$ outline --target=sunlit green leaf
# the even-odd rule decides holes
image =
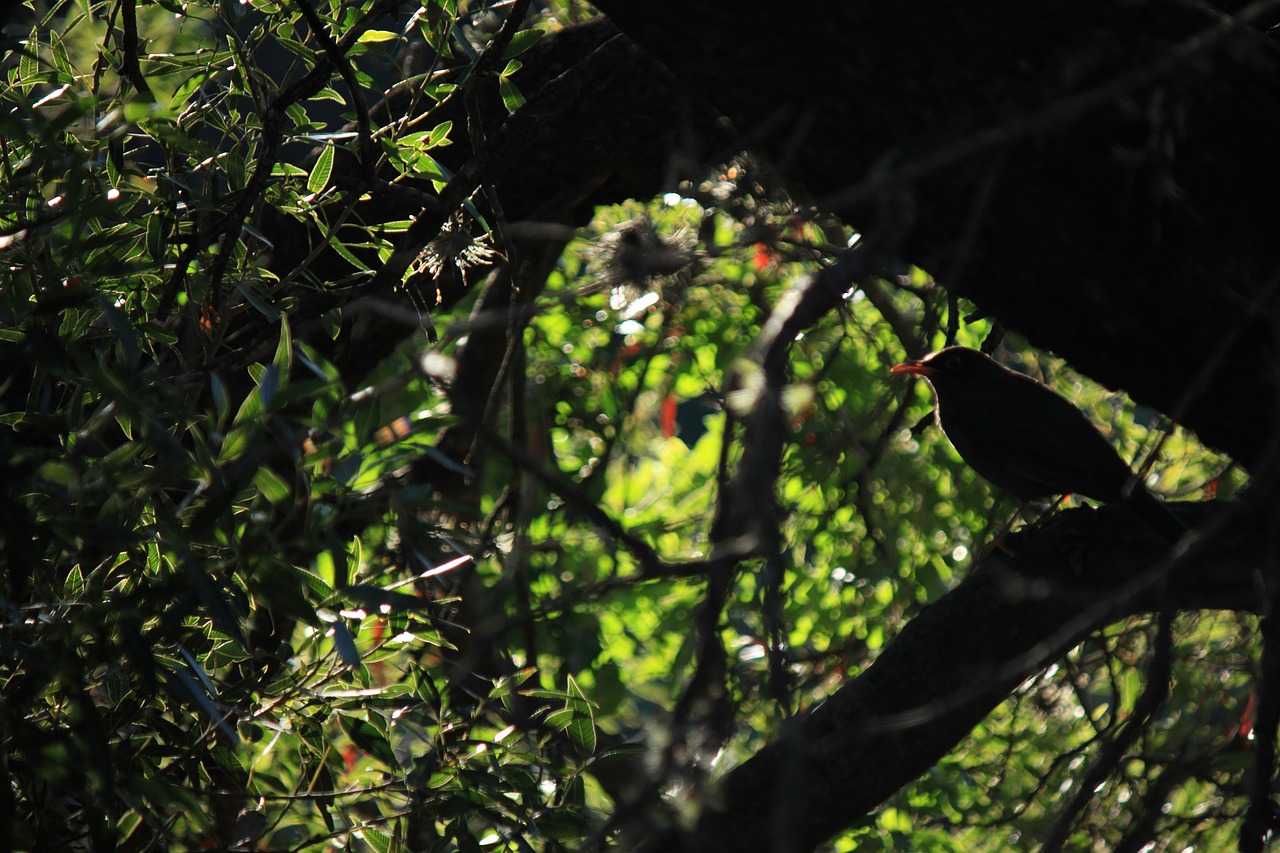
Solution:
[[[543,32],[535,29],[527,29],[515,33],[503,54],[503,59],[511,59],[527,50],[543,36]]]
[[[360,43],[378,43],[392,41],[398,38],[398,34],[390,31],[370,29],[361,34],[357,41]]]
[[[292,366],[294,350],[292,334],[288,316],[282,313],[280,320],[280,335],[273,360],[273,364],[278,370],[282,381],[287,381]]]
[[[322,148],[308,176],[307,183],[307,190],[312,193],[319,193],[328,185],[334,162],[334,147],[327,145]]]
[[[525,102],[525,98],[516,85],[507,77],[504,76],[499,78],[499,91],[505,107],[508,113],[515,113]]]
[[[291,496],[291,490],[288,483],[270,468],[263,467],[258,469],[254,477],[254,484],[267,500],[275,505],[287,502]]]

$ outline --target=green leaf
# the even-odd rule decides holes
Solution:
[[[909,833],[913,830],[910,815],[901,809],[888,808],[880,812],[877,818],[879,825],[889,831],[899,833]]]
[[[448,138],[453,126],[453,121],[446,121],[439,124],[429,132],[426,143],[426,147],[431,148],[448,144]]]
[[[345,104],[346,100],[341,94],[331,87],[326,86],[309,100],[321,100],[337,102],[341,104]]]
[[[365,44],[386,42],[395,40],[399,37],[397,33],[391,31],[370,29],[359,36],[357,43]]]
[[[211,393],[215,403],[216,417],[216,423],[220,427],[225,421],[230,408],[230,397],[224,382],[217,374],[210,374]]]
[[[510,59],[523,53],[535,44],[544,35],[543,31],[535,29],[528,29],[517,32],[512,38],[503,54],[502,59]]]
[[[256,425],[248,425],[232,429],[227,435],[219,449],[217,461],[224,464],[240,457],[248,447],[251,441],[257,437],[259,430]],[[256,391],[249,396],[256,400]],[[237,413],[237,420],[241,417]],[[241,411],[245,411],[243,405]]]
[[[262,314],[273,321],[278,319],[280,312],[263,301],[246,282],[241,281],[237,281],[236,284],[237,289],[246,300],[252,306]]]
[[[293,349],[291,329],[287,314],[282,313],[280,335],[276,352],[273,359],[273,365],[278,368],[281,380],[283,381],[288,379],[293,359]]]
[[[384,734],[368,721],[340,713],[337,717],[340,727],[357,747],[389,767],[395,768],[398,764],[393,751]]]
[[[264,368],[259,365],[257,370],[250,369],[250,373],[259,384],[245,397],[233,421],[234,426],[254,421],[270,408],[279,386],[279,368],[273,364]]]
[[[573,724],[574,712],[568,708],[563,708],[548,713],[545,719],[545,724],[551,728],[563,731]]]
[[[360,830],[360,835],[366,843],[378,853],[390,853],[394,849],[399,849],[394,846],[392,837],[384,833],[372,829],[366,826]]]
[[[50,41],[51,51],[55,66],[61,71],[64,79],[73,79],[75,72],[71,65],[66,48],[63,43],[62,37],[57,32],[50,32]]]
[[[254,485],[270,503],[278,505],[286,502],[290,499],[291,491],[289,484],[275,472],[269,468],[264,466],[258,469],[254,477]]]
[[[167,245],[164,225],[166,221],[159,211],[155,211],[146,217],[145,242],[148,253],[153,260],[160,261],[167,255]]]
[[[525,102],[525,98],[520,91],[510,79],[504,76],[499,78],[499,90],[505,107],[509,114],[516,112]]]
[[[562,810],[553,812],[547,812],[538,817],[534,825],[540,834],[563,844],[584,837],[588,830],[588,823],[581,815]]]
[[[333,249],[342,257],[359,270],[363,272],[367,272],[371,269],[360,260],[343,244],[339,242],[335,242],[331,244]]]
[[[298,359],[302,364],[306,368],[319,378],[329,383],[336,383],[340,381],[340,374],[335,366],[312,347],[303,341],[299,341],[295,344]]]
[[[571,674],[568,678],[568,692],[572,697],[568,703],[573,712],[573,718],[566,729],[567,733],[572,741],[588,754],[594,753],[597,745],[597,739],[592,706]]]
[[[185,669],[179,668],[170,672],[171,682],[176,681],[196,702],[232,742],[239,743],[239,734],[232,726],[228,724],[226,712],[222,711],[191,675]]]
[[[314,597],[326,602],[334,598],[335,590],[332,584],[327,578],[334,578],[336,571],[333,552],[329,551],[324,551],[316,556],[316,573],[301,569],[297,569],[300,579]],[[345,561],[345,552],[341,557]]]
[[[271,409],[274,398],[280,384],[280,370],[272,363],[263,374],[257,389],[263,411],[267,411]]]
[[[193,558],[189,558],[184,561],[187,576],[195,589],[201,603],[212,620],[215,627],[225,635],[232,638],[243,648],[247,648],[247,641],[225,591],[217,586],[207,573],[207,569]]]
[[[307,179],[307,190],[313,194],[318,194],[325,188],[329,181],[334,161],[334,146],[326,145],[321,151]]]
[[[538,671],[535,667],[527,667],[511,675],[503,676],[495,680],[494,687],[490,693],[490,699],[503,699],[513,694],[517,688]]]
[[[37,56],[39,49],[39,42],[33,39],[20,49],[19,68],[19,84],[29,85],[34,84],[39,73],[39,65]]]
[[[575,714],[566,731],[572,741],[581,748],[583,752],[590,754],[595,751],[597,743],[596,732],[593,719],[589,716]]]
[[[98,300],[99,308],[108,325],[119,337],[125,358],[125,362],[131,370],[136,370],[141,356],[141,351],[136,331],[124,313],[105,296],[99,293]]]

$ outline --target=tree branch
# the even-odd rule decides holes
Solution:
[[[1280,209],[1270,202],[1280,193],[1280,165],[1268,141],[1280,136],[1280,90],[1273,84],[1278,42],[1267,31],[1280,15],[1280,2],[1165,4],[1158,10],[1095,2],[1079,7],[1013,9],[989,2],[962,9],[938,0],[903,7],[821,2],[806,16],[769,15],[770,27],[728,2],[690,4],[664,0],[641,4],[602,0],[597,4],[621,29],[725,114],[779,170],[863,231],[896,231],[904,258],[938,275],[952,269],[964,276],[944,283],[990,316],[1110,387],[1123,387],[1138,401],[1171,415],[1184,407],[1178,421],[1249,468],[1274,428],[1274,406],[1280,387],[1270,371],[1276,336],[1268,317],[1275,309],[1270,283],[1280,272]],[[774,68],[804,68],[804,87]],[[1233,342],[1220,359],[1205,359],[1229,338]],[[998,175],[989,168],[994,152],[1003,152]],[[971,229],[974,209],[983,211],[981,228]],[[1179,346],[1169,347],[1169,330],[1177,330]],[[806,156],[788,157],[799,142]],[[1193,382],[1209,366],[1206,382]]]
[[[945,755],[1019,684],[1097,629],[1126,616],[1167,605],[1176,609],[1226,608],[1253,612],[1262,608],[1251,573],[1261,558],[1251,532],[1262,512],[1240,513],[1214,539],[1175,557],[1123,507],[1069,510],[1037,530],[1011,535],[1008,545],[1018,553],[1011,558],[998,551],[974,568],[965,581],[914,619],[868,670],[802,718],[778,740],[725,778],[719,807],[706,810],[694,835],[684,841],[687,850],[805,851],[858,820]],[[1180,515],[1192,522],[1213,514],[1214,504],[1177,504]]]
[[[1172,612],[1163,609],[1159,616],[1151,662],[1148,667],[1146,684],[1134,707],[1133,712],[1118,735],[1105,741],[1103,749],[1085,776],[1077,785],[1076,794],[1057,818],[1041,849],[1041,853],[1053,853],[1060,851],[1069,838],[1075,820],[1088,805],[1103,782],[1116,770],[1126,753],[1146,729],[1152,717],[1168,696],[1171,673],[1172,629]]]

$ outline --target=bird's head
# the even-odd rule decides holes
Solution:
[[[958,406],[979,409],[1002,404],[1004,396],[1010,393],[1010,382],[1014,381],[1015,390],[1026,378],[1000,365],[979,350],[956,346],[943,349],[916,360],[906,361],[891,368],[891,374],[908,373],[927,380],[933,388],[941,406],[953,409]]]
[[[934,384],[971,383],[980,381],[998,367],[987,355],[977,350],[957,346],[947,348],[930,354],[921,359],[908,361],[895,365],[890,370],[891,374],[908,373],[928,379]]]

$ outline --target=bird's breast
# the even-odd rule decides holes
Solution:
[[[978,410],[961,406],[948,407],[939,405],[938,421],[951,444],[968,465],[987,481],[1024,501],[1036,500],[1051,494],[1053,489],[1018,461],[1036,452],[1036,448],[1027,448],[1027,442],[1035,439],[1020,430],[1015,422],[997,407]]]

